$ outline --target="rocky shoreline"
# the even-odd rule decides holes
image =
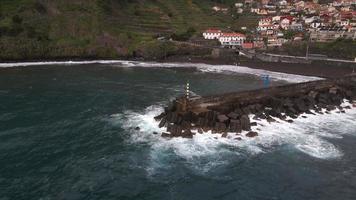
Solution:
[[[329,114],[333,109],[340,113],[344,113],[346,109],[351,109],[351,106],[341,106],[345,98],[351,102],[356,101],[356,75],[352,75],[341,79],[317,81],[299,84],[294,84],[245,92],[226,94],[217,96],[205,97],[188,101],[183,97],[177,99],[170,103],[163,113],[154,118],[159,122],[159,128],[166,127],[166,131],[161,134],[162,137],[170,138],[175,137],[192,138],[194,134],[198,133],[202,134],[209,131],[216,134],[221,134],[222,137],[226,137],[228,133],[235,133],[239,136],[243,131],[247,132],[245,136],[250,137],[256,137],[259,133],[250,131],[252,126],[257,126],[257,122],[251,122],[253,116],[253,121],[266,120],[271,123],[275,122],[277,118],[292,123],[297,118],[304,113],[309,114]]]

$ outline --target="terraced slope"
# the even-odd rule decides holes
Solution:
[[[47,58],[90,57],[113,58],[130,56],[136,52],[144,52],[145,45],[155,43],[155,36],[185,33],[190,27],[196,30],[197,36],[200,31],[208,27],[215,27],[237,29],[241,26],[255,23],[256,17],[247,15],[238,18],[232,13],[216,13],[211,10],[212,6],[217,5],[229,7],[236,1],[228,0],[103,0],[1,0],[0,7],[0,60],[23,59],[43,59]]]

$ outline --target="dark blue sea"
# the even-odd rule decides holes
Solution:
[[[0,65],[0,200],[191,200],[212,199],[227,200],[356,200],[356,109],[347,110],[346,113],[336,113],[299,118],[292,124],[281,122],[274,123],[260,122],[256,128],[259,133],[259,137],[251,138],[243,137],[241,141],[236,140],[235,135],[230,133],[227,139],[208,133],[195,135],[193,139],[164,139],[152,132],[161,132],[153,118],[160,113],[170,100],[183,94],[185,83],[189,80],[193,94],[201,96],[229,92],[248,90],[264,87],[261,75],[269,74],[271,78],[271,86],[318,79],[314,77],[307,77],[284,74],[233,66],[219,66],[192,64],[168,64],[125,62],[88,62],[81,65],[77,63],[42,63],[27,65],[6,64]]]

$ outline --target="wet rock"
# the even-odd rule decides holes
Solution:
[[[272,123],[272,122],[276,122],[276,120],[269,116],[267,118],[267,122]]]
[[[175,124],[171,125],[168,125],[167,130],[167,131],[171,133],[172,136],[176,137],[180,137],[182,134],[182,127],[178,125],[174,125]]]
[[[160,121],[162,118],[166,116],[166,113],[162,113],[159,115],[154,117],[154,118],[156,121]]]
[[[223,138],[226,138],[228,134],[226,133],[228,132],[224,132],[222,135]]]
[[[135,130],[138,131],[140,130],[140,127],[135,127]]]
[[[285,121],[289,122],[287,123],[291,123],[295,122],[291,119]]]
[[[159,128],[161,128],[165,126],[167,122],[166,118],[162,118],[161,122],[159,124]]]
[[[198,132],[199,134],[203,134],[203,129],[202,128],[198,128]]]
[[[153,132],[154,135],[157,135],[159,133],[157,132]]]
[[[181,124],[182,128],[185,129],[190,129],[191,128],[191,124],[187,121],[183,121]]]
[[[333,87],[329,89],[329,93],[332,94],[336,95],[338,91],[338,88],[337,87]]]
[[[219,122],[224,123],[225,123],[230,119],[225,115],[218,115],[218,117],[217,117]]]
[[[230,112],[227,116],[231,119],[238,119],[239,116],[240,115],[234,112]]]
[[[250,126],[257,126],[257,122],[252,122],[251,121]]]
[[[241,124],[240,120],[231,120],[229,126],[229,131],[232,132],[240,133],[242,130]]]
[[[218,123],[215,123],[214,131],[218,133],[220,133],[225,132],[227,128],[225,123],[220,122],[216,122]]]
[[[233,140],[236,140],[241,141],[243,139],[240,137],[238,137]]]
[[[241,126],[242,130],[246,130],[247,131],[251,130],[250,124],[250,120],[248,116],[247,115],[243,115],[240,120],[241,124]]]
[[[193,134],[190,129],[186,129],[186,131],[185,129],[181,136],[184,138],[193,138]]]
[[[171,134],[164,132],[161,134],[161,137],[168,138],[172,138],[173,136]]]
[[[258,136],[258,133],[257,132],[253,132],[251,131],[247,133],[246,136],[247,137],[254,137]]]

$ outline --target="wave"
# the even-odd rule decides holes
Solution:
[[[259,126],[252,127],[252,131],[257,131],[260,135],[254,138],[249,138],[245,136],[246,132],[239,135],[233,133],[229,133],[227,138],[223,138],[220,134],[213,134],[209,132],[202,134],[197,133],[192,139],[177,138],[167,139],[161,137],[160,133],[165,130],[158,128],[158,123],[152,118],[162,112],[162,106],[150,106],[143,113],[128,111],[124,113],[111,116],[114,121],[119,123],[124,128],[130,131],[129,142],[136,143],[146,143],[150,145],[150,151],[151,165],[149,168],[150,173],[154,173],[155,169],[166,167],[170,164],[169,155],[177,156],[185,160],[191,167],[196,169],[197,172],[204,173],[227,162],[231,156],[252,156],[273,151],[283,146],[287,146],[297,152],[303,153],[309,156],[320,159],[337,159],[343,156],[342,150],[332,143],[330,139],[341,139],[346,134],[355,134],[356,126],[356,107],[346,111],[346,113],[339,113],[333,110],[330,114],[320,115],[304,114],[290,123],[277,119],[277,122],[269,123],[266,121],[256,121]],[[140,127],[140,131],[132,130],[136,127]],[[344,106],[351,105],[345,101]],[[241,141],[236,139],[241,137]],[[304,119],[302,116],[308,116]],[[157,131],[158,134],[152,134]]]
[[[32,62],[10,63],[0,63],[0,68],[19,67],[33,66],[56,65],[73,65],[96,64],[106,64],[113,65],[119,67],[142,67],[165,68],[195,68],[202,72],[219,73],[232,73],[230,72],[241,74],[255,75],[256,76],[269,75],[272,79],[277,80],[285,81],[293,83],[297,83],[309,81],[320,80],[323,78],[316,77],[297,75],[278,72],[274,72],[266,70],[258,69],[253,69],[248,67],[231,65],[215,65],[199,63],[168,63],[148,62],[144,62],[121,60],[94,60],[92,61],[64,61],[42,62]]]

